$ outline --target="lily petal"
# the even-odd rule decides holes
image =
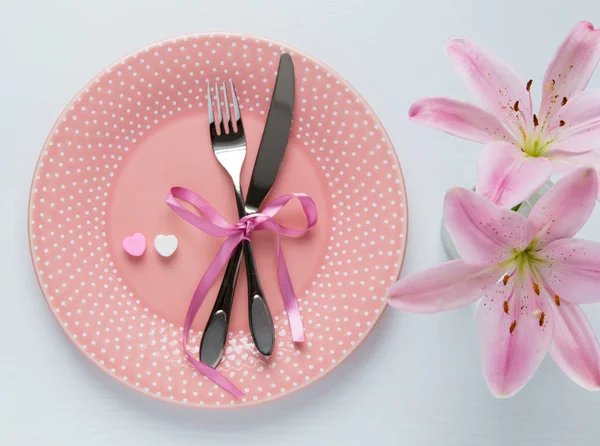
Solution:
[[[477,106],[464,102],[452,99],[440,97],[420,99],[410,107],[409,116],[412,121],[424,125],[437,129],[458,137],[477,142],[485,143],[493,141],[504,141],[515,142],[514,137],[495,116]]]
[[[556,134],[555,141],[550,144],[548,154],[556,150],[565,151],[580,151],[584,149],[592,149],[600,147],[600,89],[588,89],[578,94],[565,105],[559,109],[553,127],[549,132]]]
[[[593,210],[598,193],[598,178],[595,170],[591,168],[580,168],[563,178],[548,191],[533,208],[528,218],[529,222],[538,230],[535,239],[535,246],[538,250],[554,240],[573,237],[587,221]]]
[[[575,304],[600,303],[600,243],[586,240],[568,238],[553,241],[535,255],[542,261],[536,263],[535,267],[544,278],[552,291],[562,299]]]
[[[588,390],[600,390],[600,346],[587,318],[584,313],[578,306],[562,301],[559,306],[554,306],[554,336],[549,348],[550,355],[560,368],[576,383]]]
[[[581,21],[573,27],[558,49],[553,60],[548,67],[544,79],[544,92],[541,105],[539,119],[544,123],[550,123],[555,109],[563,103],[563,98],[571,99],[585,89],[600,59],[600,31],[589,22]]]
[[[446,44],[447,53],[455,69],[473,95],[478,99],[485,109],[494,114],[511,132],[515,137],[521,140],[532,118],[532,113],[529,94],[527,90],[527,83],[505,62],[474,42],[464,39],[453,39]]]
[[[566,175],[581,167],[591,167],[595,168],[597,174],[599,186],[597,199],[600,200],[600,149],[577,152],[573,152],[553,151],[552,156],[550,158],[553,164],[554,171],[562,175]]]
[[[416,274],[402,278],[388,289],[386,296],[390,305],[401,310],[422,313],[432,313],[451,310],[470,304],[483,296],[487,288],[494,285],[500,278],[502,273],[495,269],[479,265],[470,265],[461,260],[454,260]]]
[[[534,233],[533,228],[523,216],[508,209],[500,208],[481,195],[463,188],[453,188],[447,192],[444,205],[444,219],[446,226],[459,254],[464,261],[471,264],[488,265],[498,264],[513,257],[515,248],[518,251],[524,250],[530,242]]]
[[[507,208],[511,208],[527,199],[549,179],[552,173],[552,162],[545,157],[531,157],[527,156],[513,145],[505,142],[495,142],[487,145],[483,150],[479,160],[477,180],[477,192],[499,206]]]
[[[483,374],[492,394],[498,397],[510,397],[519,391],[535,373],[546,353],[552,339],[553,323],[553,313],[547,299],[541,299],[535,294],[531,283],[528,279],[526,283],[518,284],[513,288],[499,284],[494,293],[487,296],[480,304],[477,315],[477,329]]]
[[[597,171],[600,166],[600,149],[596,149],[592,150],[584,150],[579,152],[561,151],[553,150],[551,154],[547,157],[553,162],[553,168],[558,174],[566,175],[581,167],[594,167]]]

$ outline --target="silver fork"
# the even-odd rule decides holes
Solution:
[[[223,83],[223,89],[224,102],[221,103],[218,84],[215,89],[217,106],[218,122],[215,124],[210,83],[207,83],[207,87],[209,100],[208,115],[211,141],[214,153],[219,163],[223,166],[230,176],[233,183],[238,211],[239,215],[245,215],[243,195],[241,191],[240,178],[241,170],[246,154],[246,139],[236,92],[232,80],[229,80],[231,91],[236,125],[235,129],[231,119],[230,108],[225,83]],[[223,119],[223,114],[222,107],[225,111],[226,120]],[[219,133],[217,133],[217,125],[219,128]]]
[[[234,85],[230,79],[230,85],[234,112],[235,128],[231,118],[230,107],[227,95],[227,89],[224,82],[222,90],[224,99],[223,104],[220,98],[218,84],[216,88],[217,123],[215,122],[210,84],[208,82],[208,115],[211,141],[216,158],[229,174],[233,183],[237,207],[240,218],[246,215],[240,180],[241,169],[246,155],[246,140],[240,110]],[[227,265],[221,285],[212,311],[203,334],[200,347],[200,360],[204,363],[213,367],[217,366],[224,351],[236,283],[241,263],[242,250],[246,258],[246,266],[249,276],[257,274],[250,243],[245,241],[237,247]],[[269,355],[272,351],[260,352]],[[223,107],[226,119],[223,119]],[[268,312],[265,300],[265,307]]]

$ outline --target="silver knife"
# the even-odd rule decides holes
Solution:
[[[294,104],[295,83],[293,62],[289,54],[284,53],[280,58],[278,71],[270,107],[250,182],[244,209],[246,214],[256,213],[264,199],[268,194],[275,180],[286,149],[290,133]],[[243,246],[248,286],[248,306],[250,330],[256,347],[263,355],[268,356],[273,352],[275,335],[272,317],[259,280],[250,241],[244,241]],[[227,333],[227,326],[211,330],[210,319],[200,346],[200,360],[206,364],[216,367],[223,353],[225,339],[219,337],[219,345],[208,336],[211,331],[223,333]],[[236,283],[239,267],[234,272],[232,283]],[[223,320],[228,323],[229,315]]]

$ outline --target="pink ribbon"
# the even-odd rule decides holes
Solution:
[[[293,342],[305,342],[304,330],[297,300],[281,248],[281,235],[296,237],[302,236],[314,227],[317,221],[317,210],[314,201],[306,194],[285,194],[271,201],[261,212],[245,216],[233,225],[229,223],[203,198],[191,190],[181,187],[172,187],[164,201],[174,212],[187,222],[210,235],[227,238],[199,282],[188,307],[183,329],[183,348],[190,363],[200,372],[222,388],[238,398],[245,394],[218,371],[196,359],[188,349],[188,337],[192,323],[209,290],[238,245],[244,240],[250,240],[252,232],[264,230],[274,231],[277,235],[278,267],[278,275],[279,285],[288,316]],[[307,227],[303,229],[294,229],[283,226],[274,221],[276,214],[293,198],[298,198],[307,219]],[[192,212],[181,205],[178,199],[193,206],[201,215]]]

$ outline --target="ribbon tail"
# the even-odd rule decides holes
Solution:
[[[305,342],[305,336],[303,324],[297,299],[282,251],[279,232],[277,232],[278,260],[278,274],[279,284],[288,318],[293,341],[296,342]]]
[[[239,389],[218,371],[196,359],[188,349],[188,337],[192,323],[208,292],[230,257],[232,252],[242,240],[242,235],[230,237],[226,240],[209,266],[199,283],[191,299],[186,316],[183,329],[183,348],[189,361],[197,370],[219,386],[237,398],[239,398],[244,395]]]
[[[208,378],[213,382],[228,392],[236,398],[240,398],[244,396],[244,393],[240,390],[223,375],[215,369],[203,363],[194,357],[186,350],[187,356],[188,361],[201,373]]]

